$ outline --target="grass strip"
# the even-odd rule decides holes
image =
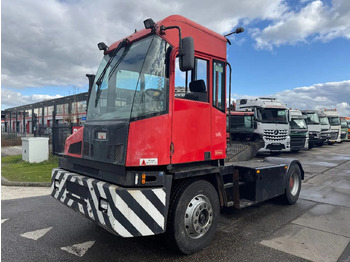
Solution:
[[[26,162],[22,160],[22,155],[18,155],[14,156],[7,156],[1,157],[1,176],[5,177],[7,180],[17,182],[50,182],[52,169],[58,167],[58,157],[50,155],[49,160],[39,163],[32,163]]]

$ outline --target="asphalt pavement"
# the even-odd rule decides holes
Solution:
[[[124,239],[111,234],[83,216],[64,206],[49,196],[49,188],[17,187],[2,187],[1,240],[1,261],[144,261],[310,261],[350,261],[350,143],[343,143],[313,149],[297,153],[283,154],[279,157],[290,157],[300,159],[306,172],[300,197],[297,203],[291,206],[283,205],[274,199],[246,209],[222,212],[217,232],[210,246],[201,252],[188,256],[176,254],[166,248],[164,244],[164,235]]]

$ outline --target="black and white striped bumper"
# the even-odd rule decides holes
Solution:
[[[113,233],[123,237],[131,237],[152,235],[162,233],[165,231],[167,209],[167,195],[165,187],[155,188],[124,188],[64,170],[58,168],[52,170],[51,193],[52,196],[67,206],[81,213],[87,217],[95,221],[104,228]],[[101,201],[108,204],[108,209],[100,207]]]

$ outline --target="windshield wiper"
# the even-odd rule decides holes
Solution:
[[[113,52],[110,57],[106,65],[100,75],[96,82],[97,87],[98,87],[96,92],[95,107],[97,106],[100,97],[101,91],[101,85],[103,81],[103,79],[109,67],[116,55],[120,50],[123,47],[129,43],[129,39],[125,39],[121,41],[117,47]],[[119,64],[121,60],[124,56],[125,50],[124,50],[123,54],[118,61],[117,65],[118,64]]]

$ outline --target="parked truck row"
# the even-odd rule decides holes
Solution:
[[[256,137],[260,137],[263,142],[263,146],[259,150],[259,152],[269,152],[273,154],[290,151],[295,152],[306,149],[310,149],[317,146],[322,146],[325,144],[331,145],[336,142],[349,141],[349,119],[344,117],[340,117],[336,109],[310,110],[306,110],[288,109],[286,105],[281,101],[275,98],[267,98],[262,97],[250,99],[237,99],[234,106],[235,110],[231,112],[232,120],[238,113],[248,112],[252,118],[251,128],[245,130],[244,136],[247,137],[250,131]],[[227,131],[232,138],[241,136],[242,130],[235,128],[231,124],[231,129]]]

